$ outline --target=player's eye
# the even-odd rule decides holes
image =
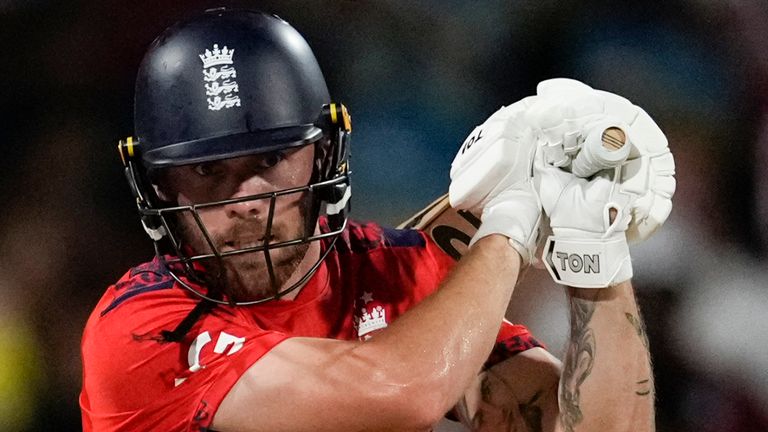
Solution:
[[[285,153],[282,151],[274,151],[262,155],[256,159],[255,163],[255,167],[262,170],[271,168],[275,166],[285,159]]]
[[[204,177],[218,174],[221,172],[221,168],[218,163],[212,162],[204,162],[206,163],[201,163],[194,166],[193,169],[199,176]]]

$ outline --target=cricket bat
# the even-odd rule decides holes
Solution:
[[[441,249],[457,261],[466,251],[471,239],[479,227],[481,222],[478,214],[465,210],[456,210],[450,206],[447,192],[422,210],[398,226],[401,229],[420,229],[429,235]]]

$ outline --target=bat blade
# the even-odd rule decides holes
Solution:
[[[480,217],[474,213],[464,210],[456,210],[450,206],[448,194],[445,194],[399,225],[399,229],[420,229],[429,235],[442,250],[452,257],[457,260],[467,251],[470,240],[480,225]]]

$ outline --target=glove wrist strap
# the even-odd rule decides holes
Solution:
[[[550,236],[546,242],[542,258],[547,269],[556,283],[581,288],[603,288],[618,284],[631,278],[633,273],[628,246],[625,237],[602,239],[579,239]]]

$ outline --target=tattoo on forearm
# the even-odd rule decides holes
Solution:
[[[537,404],[542,393],[538,391],[529,402],[518,405],[519,412],[522,417],[529,432],[542,432],[542,419],[543,415],[542,408]]]
[[[491,403],[492,392],[491,387],[489,375],[485,375],[482,379],[481,384],[481,399],[483,404],[478,408],[472,420],[473,429],[479,429],[484,426],[484,412],[483,405],[490,405]]]
[[[469,408],[467,402],[466,395],[460,399],[455,408],[454,411],[458,420],[462,423],[466,425],[472,425],[472,417],[469,411]]]
[[[594,363],[596,348],[594,333],[589,323],[594,313],[596,305],[594,301],[571,297],[571,334],[566,356],[562,378],[560,382],[560,398],[562,423],[566,432],[573,432],[575,426],[583,420],[583,415],[580,405],[580,386],[590,374]]]
[[[495,391],[499,390],[499,386],[506,385],[501,378],[494,378],[489,374],[482,378],[480,391],[481,402],[470,423],[473,431],[487,431],[485,430],[516,432],[543,432],[543,410],[540,405],[542,396],[542,392],[537,392],[530,400],[524,403],[517,403],[513,400],[504,399],[500,400],[494,400]]]
[[[645,328],[645,327],[642,321],[630,313],[624,313],[627,319],[633,327],[640,338],[643,345],[647,351],[649,348],[649,343]]]
[[[644,390],[636,390],[635,393],[640,396],[646,396],[650,394],[652,386],[651,387]],[[647,379],[646,380],[642,380],[637,382],[638,385],[646,385],[651,381]]]
[[[625,316],[634,329],[640,339],[642,344],[645,348],[647,357],[650,365],[650,359],[649,342],[644,324],[642,320],[630,313],[625,312]],[[648,396],[653,392],[654,384],[650,378],[635,382],[640,388],[634,392],[639,396]]]

